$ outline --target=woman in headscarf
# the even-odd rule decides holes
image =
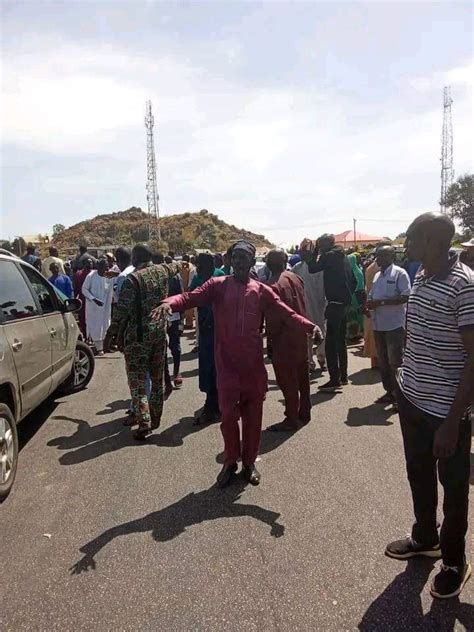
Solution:
[[[358,340],[363,336],[364,328],[364,324],[362,308],[365,298],[365,282],[363,273],[358,261],[358,253],[351,253],[348,257],[355,278],[357,283],[347,315],[347,340]]]

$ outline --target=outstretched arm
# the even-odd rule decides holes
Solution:
[[[263,310],[265,315],[269,314],[279,318],[283,321],[290,323],[299,328],[304,330],[307,334],[312,334],[315,329],[315,325],[306,318],[298,314],[285,304],[271,288],[263,286]]]
[[[201,286],[192,291],[166,298],[159,307],[152,312],[152,319],[157,320],[164,314],[169,314],[175,312],[183,312],[193,308],[206,306],[214,302],[219,292],[219,287],[221,283],[218,278],[212,278]]]

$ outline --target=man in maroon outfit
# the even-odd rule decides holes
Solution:
[[[252,485],[259,485],[260,475],[255,466],[260,444],[263,403],[267,389],[267,376],[263,356],[263,345],[260,329],[262,318],[271,314],[310,335],[315,328],[312,323],[286,306],[270,288],[250,278],[250,271],[255,262],[255,246],[243,240],[233,245],[231,262],[234,275],[223,277],[214,277],[192,292],[167,298],[153,313],[154,319],[177,311],[181,312],[191,308],[212,304],[215,318],[215,357],[220,410],[222,421],[221,426],[225,447],[225,462],[217,480],[219,487],[225,487],[231,482],[237,469],[237,460],[242,456],[243,474]],[[242,451],[240,444],[239,418],[242,418]]]
[[[272,431],[294,431],[298,429],[299,423],[306,424],[310,421],[311,413],[308,343],[308,334],[300,328],[295,327],[270,313],[267,317],[266,328],[273,366],[277,382],[284,396],[285,402],[285,420],[268,428]],[[303,280],[298,275],[286,270],[288,258],[285,252],[281,250],[272,250],[267,255],[266,264],[272,275],[269,281],[270,286],[285,304],[298,314],[307,318]],[[317,336],[322,339],[321,331],[317,328]]]

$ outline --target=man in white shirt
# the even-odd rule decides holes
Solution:
[[[50,274],[50,267],[52,263],[58,264],[60,273],[62,275],[66,274],[63,260],[59,258],[57,248],[52,245],[49,249],[49,256],[45,259],[42,262],[41,272],[45,278],[49,278]]]
[[[113,291],[113,279],[105,277],[108,264],[105,259],[99,259],[97,270],[93,270],[86,278],[82,287],[82,293],[86,301],[85,311],[87,334],[93,341],[98,355],[104,355],[103,345],[105,336],[111,320],[111,307]]]
[[[405,332],[406,308],[411,288],[408,274],[404,269],[394,264],[395,252],[391,246],[382,246],[377,251],[377,263],[380,267],[380,271],[376,273],[366,306],[370,313],[370,317],[372,321],[379,365],[385,394],[376,401],[379,403],[392,404],[396,410],[396,372],[401,365],[402,361]]]

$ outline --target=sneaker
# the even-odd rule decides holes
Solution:
[[[431,585],[430,592],[433,597],[441,599],[446,599],[454,597],[460,594],[471,575],[471,568],[470,564],[460,567],[453,566],[455,567],[445,566],[443,563],[441,570],[435,577]]]
[[[340,391],[341,387],[341,382],[336,382],[330,381],[318,387],[318,390],[323,391],[329,392],[333,392],[339,389]]]
[[[409,536],[408,536],[404,539],[395,541],[387,545],[385,552],[385,555],[392,558],[403,560],[418,556],[422,556],[436,558],[441,558],[441,551],[439,543],[431,546],[426,546],[418,543]]]
[[[183,379],[181,375],[179,374],[178,374],[173,378],[175,388],[181,388],[181,387],[183,383]]]

